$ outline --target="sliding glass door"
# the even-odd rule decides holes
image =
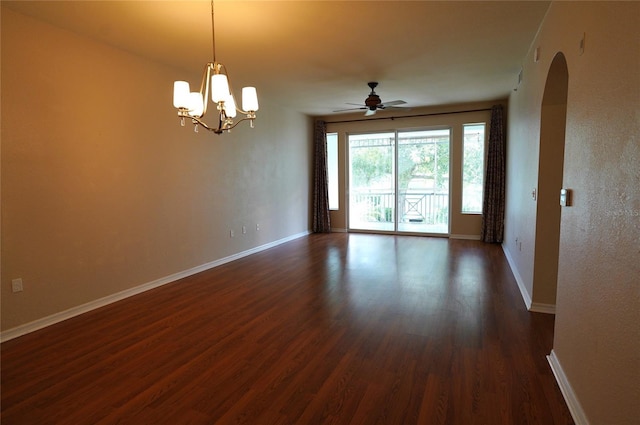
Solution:
[[[432,233],[448,233],[449,217],[449,149],[450,129],[410,131],[398,132],[398,230],[405,232]]]
[[[408,232],[413,233],[448,233],[449,211],[449,151],[450,129],[436,130],[407,131],[349,135],[349,228],[356,230]]]
[[[377,133],[375,134],[349,135],[349,227],[353,229],[366,230],[395,231],[395,133]]]

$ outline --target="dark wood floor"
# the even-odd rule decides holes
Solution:
[[[573,424],[572,420],[545,357],[552,348],[553,316],[527,312],[500,247],[477,242],[435,238],[354,234],[321,234],[302,238],[162,287],[1,344],[1,424],[340,424],[486,424]]]

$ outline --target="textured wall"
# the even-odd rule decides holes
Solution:
[[[635,424],[640,416],[640,267],[640,127],[639,123],[640,87],[640,2],[554,2],[524,63],[524,82],[510,98],[507,235],[504,248],[515,260],[516,270],[529,285],[533,261],[530,252],[519,251],[513,240],[518,235],[530,235],[535,225],[534,202],[527,198],[538,177],[530,162],[537,162],[541,100],[547,73],[554,55],[560,51],[566,56],[569,74],[563,186],[573,190],[573,207],[562,208],[554,352],[586,418],[590,424]],[[533,50],[540,48],[540,62],[533,62]],[[580,41],[586,33],[584,54],[580,53]]]
[[[191,128],[181,128],[172,103],[172,80],[187,78],[194,84],[200,81],[199,69],[191,76],[12,12],[2,7],[2,325],[3,331],[160,278],[308,230],[311,150],[311,120],[304,115],[279,108],[262,99],[255,130],[241,123],[231,134],[219,136],[203,131],[195,135]],[[23,278],[24,292],[11,293],[11,279]],[[244,236],[240,230],[244,224],[248,230]],[[235,238],[228,236],[234,228]]]

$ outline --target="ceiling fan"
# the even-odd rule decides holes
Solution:
[[[388,102],[382,102],[379,96],[374,92],[379,82],[369,82],[367,83],[371,90],[369,96],[365,99],[364,104],[346,103],[350,105],[356,105],[360,107],[356,108],[352,108],[337,110],[333,112],[343,112],[353,110],[365,110],[365,116],[370,116],[375,114],[377,110],[389,108],[401,108],[399,105],[405,104],[406,102],[402,100],[396,100]]]

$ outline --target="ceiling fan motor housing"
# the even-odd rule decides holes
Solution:
[[[370,94],[368,98],[365,101],[365,105],[370,109],[376,109],[377,107],[381,102],[380,97],[376,94]]]

